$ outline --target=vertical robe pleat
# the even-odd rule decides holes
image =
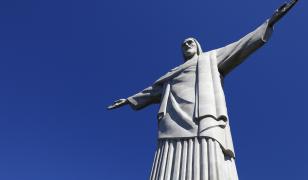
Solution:
[[[164,180],[170,180],[171,176],[171,172],[173,163],[174,145],[174,143],[172,139],[169,143],[169,147],[167,160],[166,165],[165,177]]]
[[[174,165],[172,170],[173,172],[172,176],[172,180],[179,180],[180,176],[181,160],[182,160],[181,158],[182,148],[182,144],[180,140],[177,140],[176,142],[176,146],[175,155],[173,161],[173,165]]]
[[[183,140],[182,156],[181,163],[181,169],[180,180],[184,180],[186,179],[186,175],[187,163],[186,164],[187,160],[187,156],[188,146],[188,142],[185,140]]]
[[[192,165],[193,159],[193,141],[194,140],[190,139],[188,141],[188,152],[187,163],[186,161],[187,165],[186,180],[192,180],[192,169],[193,167],[192,168],[193,163]]]
[[[157,155],[158,160],[157,158],[157,163],[156,167],[153,171],[156,173],[154,174],[153,172],[153,178],[151,179],[156,180],[157,180],[159,176],[160,171],[159,173],[159,171],[161,166],[161,161],[163,153],[165,142],[163,141],[159,141],[158,143],[158,147],[157,152],[159,149],[160,153],[158,157]]]
[[[193,179],[196,180],[200,180],[200,159],[199,144],[198,139],[196,136],[194,139],[194,147],[193,162]]]
[[[208,144],[206,139],[205,138],[201,138],[201,161],[200,165],[201,173],[201,180],[209,180],[208,177],[209,173],[208,172],[209,168],[208,163]]]
[[[168,152],[169,142],[167,141],[165,141],[164,146],[162,157],[159,171],[159,180],[163,180],[165,172],[167,159]]]
[[[155,156],[151,172],[150,179],[151,180],[157,179],[156,178],[156,176],[158,167],[159,161],[161,154],[162,146],[162,142],[160,141],[159,140],[157,145],[158,147],[155,153]]]
[[[150,180],[238,180],[238,178],[234,158],[227,156],[223,151],[219,143],[215,140],[211,138],[201,137],[194,137],[196,138],[178,139],[161,139],[158,141],[157,148],[154,159],[151,173]]]

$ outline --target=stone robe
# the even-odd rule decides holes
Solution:
[[[216,140],[221,146],[224,153],[231,157],[235,157],[225,99],[222,84],[223,79],[230,71],[243,62],[245,58],[265,43],[272,33],[272,28],[268,26],[268,20],[254,31],[248,34],[239,40],[224,47],[207,52],[203,52],[199,53],[198,57],[188,61],[181,65],[173,69],[159,79],[150,86],[142,91],[128,98],[129,103],[133,109],[138,110],[151,104],[156,103],[160,103],[160,108],[158,114],[158,139],[168,139],[202,137],[208,137]],[[199,50],[202,50],[199,44],[196,40]]]

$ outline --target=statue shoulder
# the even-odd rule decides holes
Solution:
[[[199,55],[199,60],[204,59],[207,57],[210,57],[218,55],[217,54],[217,49],[214,49],[209,51],[203,52]]]

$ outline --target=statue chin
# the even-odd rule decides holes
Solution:
[[[196,54],[196,50],[194,49],[189,49],[185,51],[184,50],[185,57],[186,55],[190,56]]]

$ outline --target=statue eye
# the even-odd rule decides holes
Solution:
[[[187,41],[188,44],[190,45],[194,42],[191,40]]]

